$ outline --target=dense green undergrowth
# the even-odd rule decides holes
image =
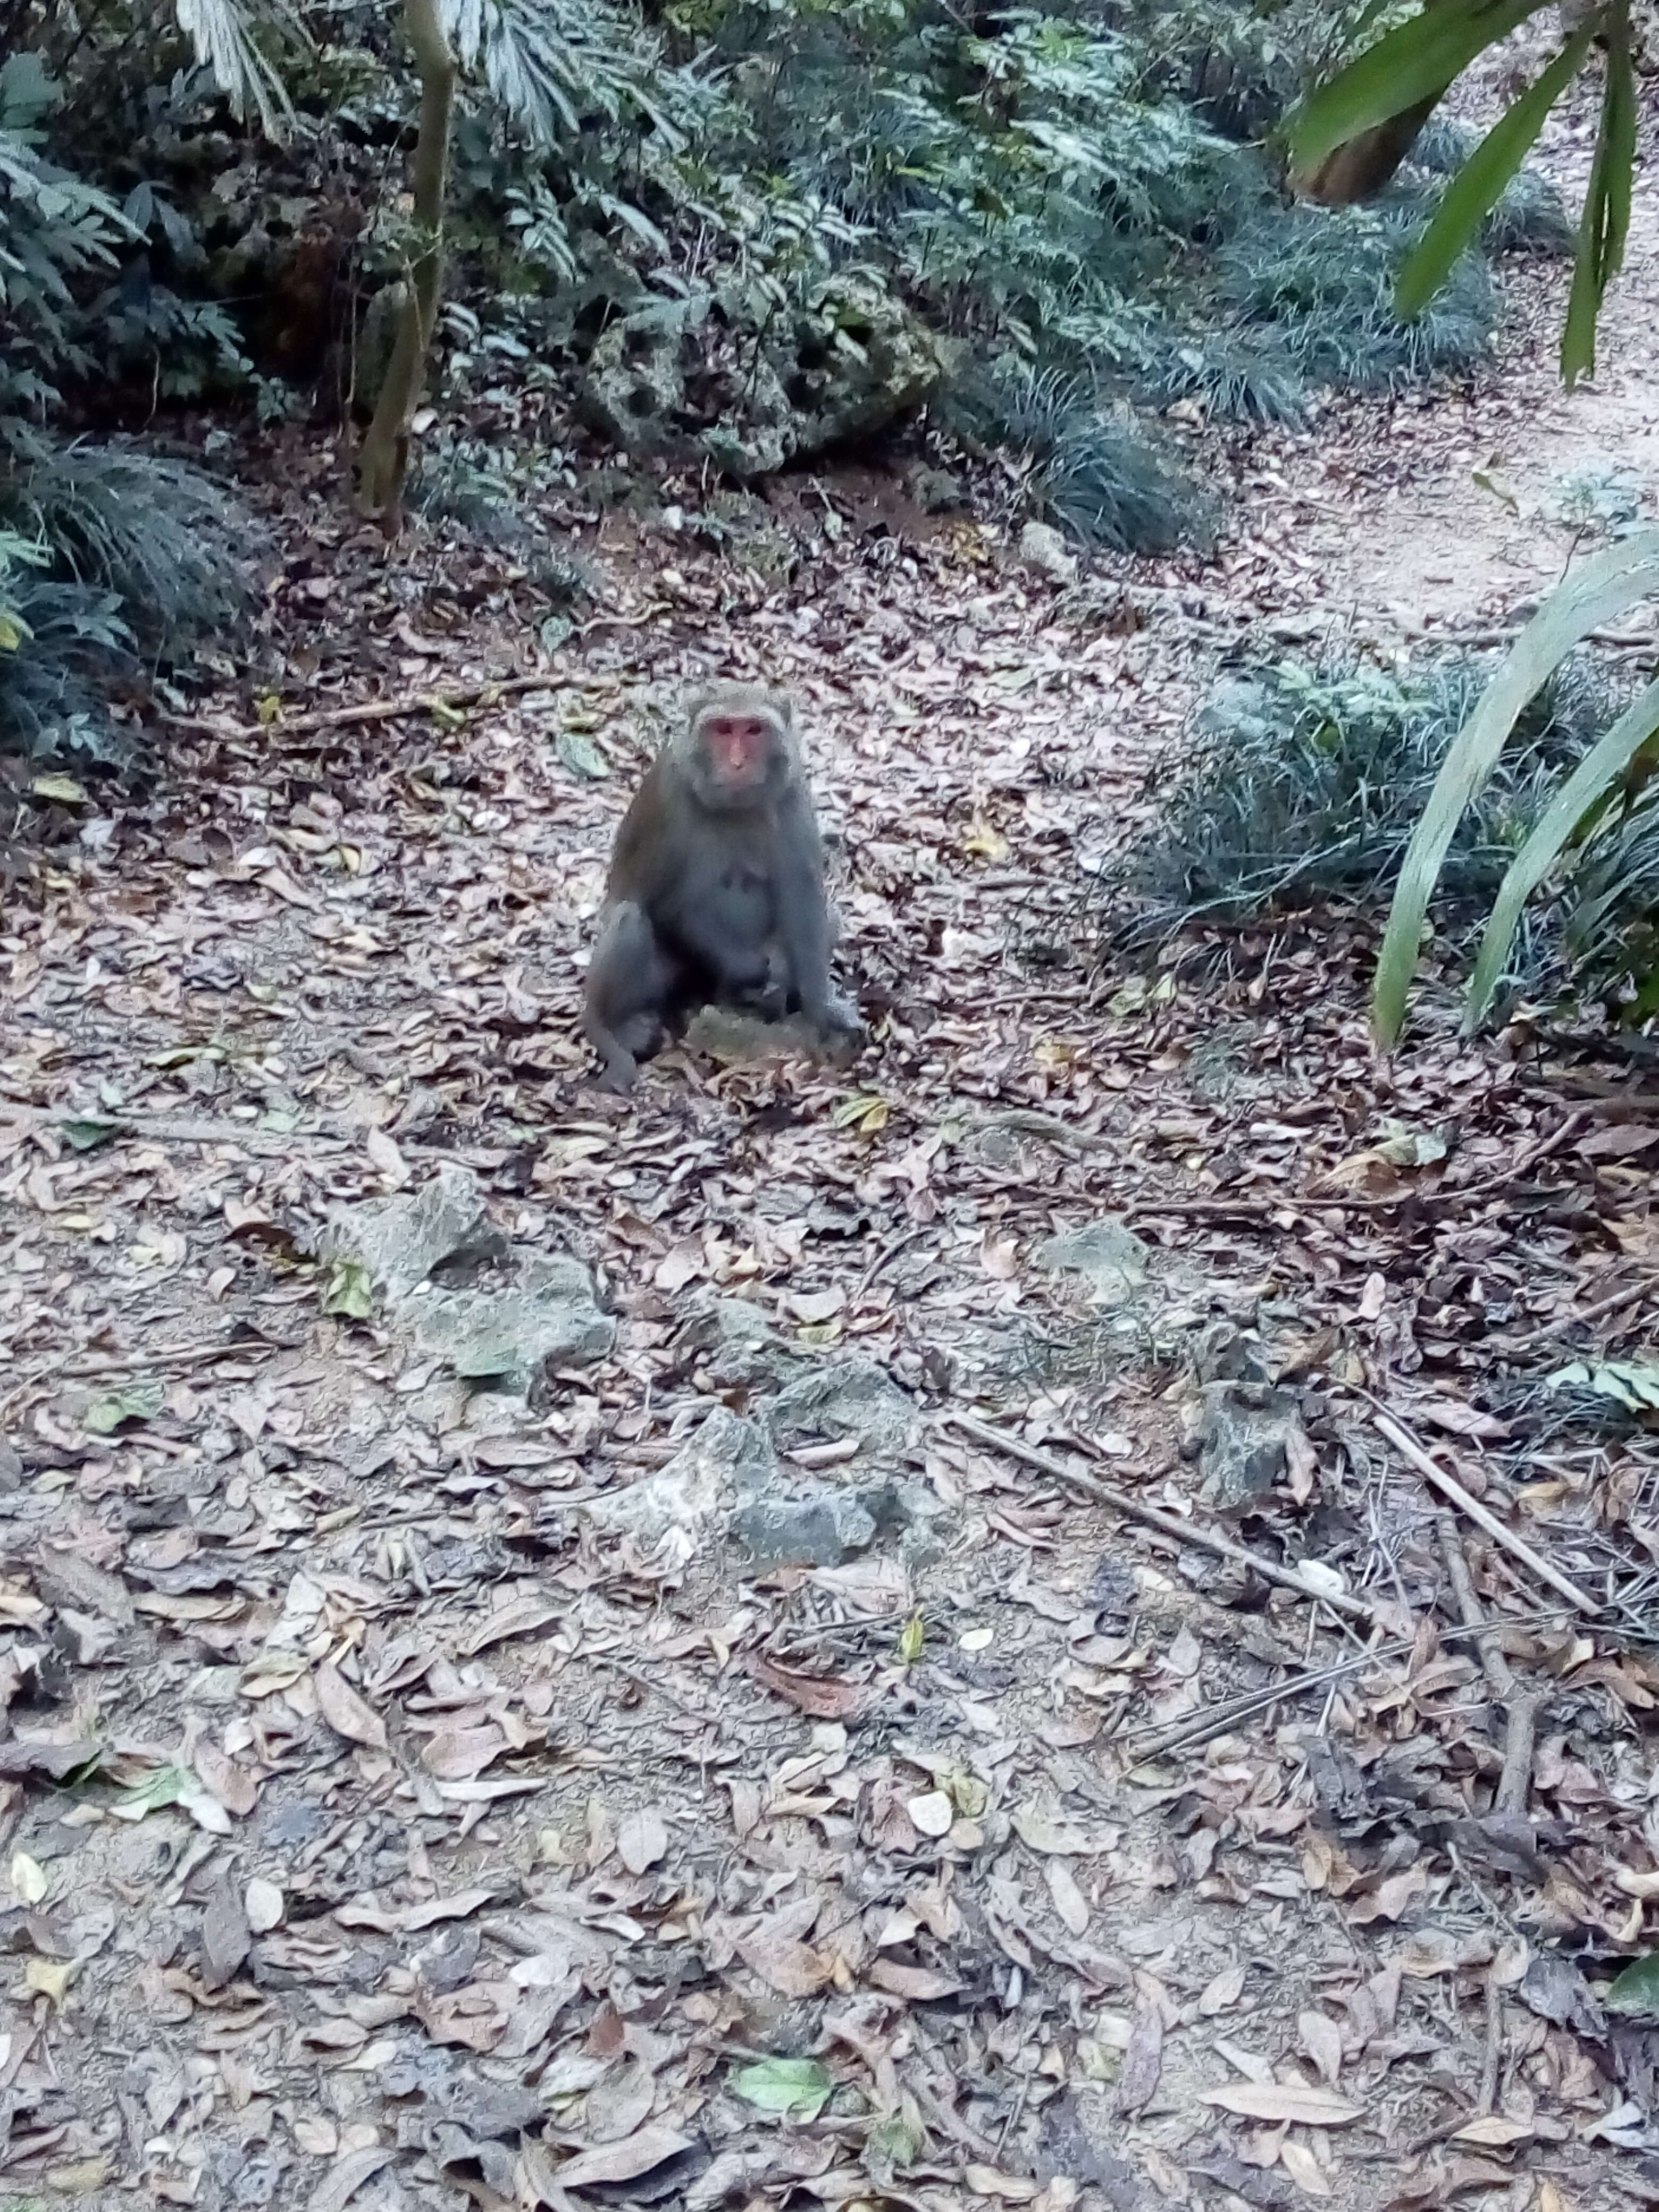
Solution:
[[[1490,658],[1446,653],[1401,678],[1352,659],[1312,666],[1290,659],[1253,662],[1219,681],[1182,745],[1148,779],[1157,811],[1102,880],[1113,944],[1132,959],[1183,940],[1192,951],[1244,927],[1341,908],[1381,919],[1447,750],[1493,673]],[[1504,876],[1570,770],[1583,758],[1634,692],[1602,663],[1582,653],[1569,660],[1525,708],[1494,774],[1463,814],[1438,881],[1438,924],[1469,951]],[[1514,960],[1517,981],[1579,992],[1615,1012],[1645,1016],[1641,991],[1659,957],[1659,802],[1641,794],[1528,921]]]
[[[1457,151],[1442,129],[1375,207],[1334,212],[1289,204],[1262,136],[1362,11],[1208,5],[957,11],[938,0],[673,0],[641,13],[612,0],[481,0],[469,47],[480,57],[453,133],[450,282],[441,334],[440,395],[461,416],[469,393],[516,382],[574,394],[601,334],[619,318],[685,304],[720,374],[710,405],[751,386],[766,347],[786,325],[831,377],[872,325],[911,331],[912,404],[881,434],[939,434],[1022,464],[1027,504],[1085,543],[1133,550],[1206,544],[1218,520],[1160,420],[1296,421],[1327,387],[1383,388],[1479,361],[1498,313],[1488,270],[1473,254],[1426,315],[1402,326],[1389,305],[1394,270],[1424,221],[1426,176]],[[177,657],[236,611],[222,556],[240,530],[222,490],[182,465],[69,441],[88,425],[210,404],[261,422],[359,396],[375,369],[377,296],[411,251],[398,198],[417,89],[393,15],[365,3],[269,14],[202,0],[206,44],[263,26],[246,66],[257,96],[239,120],[166,11],[14,0],[0,83],[0,738],[36,750],[112,739],[97,702],[113,678]],[[1492,246],[1559,247],[1567,227],[1548,189],[1523,174],[1486,226]]]

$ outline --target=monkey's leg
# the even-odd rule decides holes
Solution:
[[[752,980],[728,988],[723,994],[725,1001],[741,1012],[754,1014],[767,1021],[780,1022],[799,1010],[799,998],[792,992],[787,963],[780,949],[774,945],[767,948],[763,963]]]
[[[781,872],[777,886],[778,940],[791,1003],[798,1006],[825,1048],[838,1056],[849,1052],[867,1033],[856,1007],[830,989],[830,949],[839,935],[839,921],[830,908],[820,874],[797,857]]]
[[[584,1029],[602,1060],[601,1087],[621,1093],[633,1088],[639,1061],[660,1048],[665,1012],[678,997],[678,965],[666,955],[644,909],[631,901],[618,901],[610,908],[590,963],[586,987]]]

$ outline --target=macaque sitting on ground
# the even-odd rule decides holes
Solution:
[[[864,1034],[856,1010],[830,993],[829,963],[835,929],[825,888],[823,852],[787,698],[755,687],[727,684],[693,700],[686,722],[651,765],[619,828],[586,988],[585,1031],[602,1058],[601,1086],[619,1092],[633,1087],[639,1062],[653,1055],[704,1004],[730,1006],[778,1019],[799,1012],[826,1046],[843,1045]]]

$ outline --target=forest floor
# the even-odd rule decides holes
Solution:
[[[383,550],[339,521],[331,461],[295,434],[270,465],[281,554],[258,658],[192,726],[161,730],[164,769],[145,800],[86,823],[0,934],[0,1623],[1,2192],[227,2207],[963,2205],[1599,2207],[1659,2198],[1659,2039],[1599,2003],[1659,1890],[1652,1758],[1659,1465],[1645,1436],[1575,1425],[1546,1378],[1573,1353],[1640,1351],[1653,1308],[1652,1094],[1556,1064],[1522,1032],[1462,1044],[1451,975],[1431,974],[1406,1047],[1380,1061],[1364,1019],[1372,920],[1304,918],[1231,938],[1216,963],[1138,977],[1101,963],[1096,880],[1224,648],[1380,651],[1503,628],[1581,546],[1569,481],[1609,461],[1655,484],[1659,264],[1648,167],[1643,229],[1607,319],[1598,382],[1567,398],[1553,378],[1564,271],[1519,271],[1500,360],[1468,391],[1343,408],[1243,453],[1218,563],[1128,563],[1067,591],[1024,573],[970,521],[912,529],[894,488],[848,476],[793,502],[794,573],[775,583],[666,518],[544,517],[597,566],[598,605],[539,662],[527,564],[439,532]],[[669,1054],[625,1103],[593,1094],[572,1021],[611,832],[673,701],[700,674],[758,677],[795,693],[838,858],[845,969],[875,1033],[855,1069]],[[458,1381],[455,1346],[550,1254],[591,1269],[607,1320],[557,1277],[566,1347],[526,1394]],[[368,1304],[353,1237],[419,1243],[407,1200],[446,1193],[424,1260],[469,1242],[466,1171],[501,1242],[447,1290]],[[744,1485],[845,1545],[818,1566],[745,1561]],[[1574,122],[1547,149],[1573,189],[1586,151]]]

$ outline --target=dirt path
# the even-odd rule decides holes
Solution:
[[[1646,1181],[1523,1061],[1462,1048],[1443,1009],[1392,1070],[1364,1042],[1363,938],[1246,937],[1200,985],[1103,984],[1089,952],[1088,876],[1222,635],[1290,636],[1312,616],[1486,617],[1487,590],[1533,588],[1527,509],[1599,441],[1652,459],[1638,349],[1656,278],[1646,252],[1610,323],[1605,386],[1568,403],[1528,353],[1464,411],[1401,406],[1256,460],[1253,519],[1221,578],[1134,573],[1146,626],[1003,570],[987,550],[824,532],[782,592],[665,533],[611,547],[617,597],[534,690],[452,720],[306,729],[295,709],[505,669],[533,599],[521,568],[466,548],[388,564],[335,530],[319,471],[271,610],[288,703],[274,726],[173,738],[174,770],[146,805],[94,824],[0,937],[0,1343],[4,1344],[0,1786],[9,1856],[0,2174],[18,2199],[290,2207],[899,2204],[1412,2206],[1482,2197],[1550,2212],[1648,2196],[1653,2035],[1607,2024],[1591,1988],[1640,1948],[1656,1876],[1645,1739],[1659,1675],[1628,1625],[1578,1620],[1525,1562],[1459,1516],[1450,1557],[1503,1648],[1465,1637],[1436,1497],[1374,1424],[1382,1400],[1560,1571],[1642,1613],[1655,1481],[1647,1443],[1562,1419],[1542,1382],[1570,1345],[1637,1328],[1652,1243]],[[769,674],[801,697],[845,863],[848,959],[881,1038],[850,1079],[799,1065],[665,1061],[627,1107],[586,1092],[569,1017],[607,840],[659,704],[708,669]],[[472,1247],[453,1282],[366,1298],[361,1208],[431,1192],[442,1168],[459,1193],[421,1257]],[[1079,1494],[1082,1474],[1292,1575],[1310,1559],[1316,1600]],[[534,1388],[466,1389],[453,1360],[506,1328],[542,1334]],[[1455,1146],[1414,1176],[1374,1149],[1397,1123]],[[1500,444],[1522,518],[1471,481]],[[1493,1795],[1534,1716],[1518,1814]],[[1000,1425],[1051,1468],[991,1447],[958,1416]],[[454,1170],[472,1175],[496,1237],[488,1253]]]

